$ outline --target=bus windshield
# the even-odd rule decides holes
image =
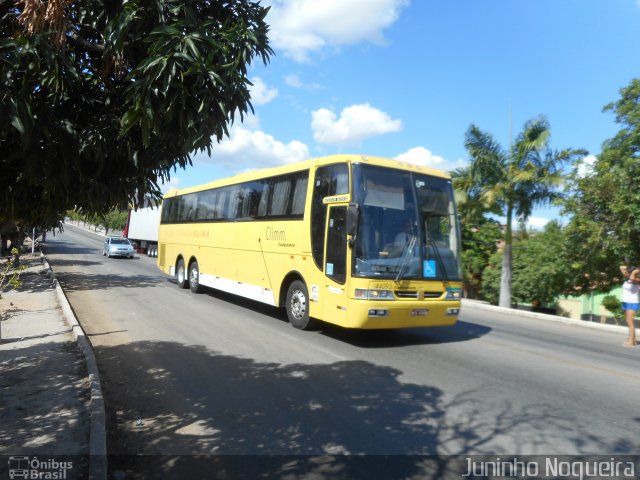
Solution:
[[[452,281],[461,279],[460,258],[460,233],[456,215],[451,180],[421,174],[355,163],[353,167],[353,184],[354,200],[359,206],[358,227],[353,246],[353,275],[357,277],[393,279],[397,281],[405,279]]]

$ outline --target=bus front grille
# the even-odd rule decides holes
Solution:
[[[422,294],[422,298],[427,299],[440,298],[445,292],[429,292],[407,291],[395,291],[394,293],[397,298],[406,299],[416,299],[420,298],[420,294]]]

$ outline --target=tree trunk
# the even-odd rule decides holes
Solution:
[[[509,243],[505,243],[501,274],[499,305],[500,307],[511,308],[511,297],[512,275],[512,245]]]
[[[505,233],[505,242],[501,274],[499,302],[499,307],[511,308],[512,267],[512,208],[510,205],[507,209],[507,221]]]

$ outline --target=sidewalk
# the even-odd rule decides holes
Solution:
[[[25,469],[25,457],[41,474],[60,472],[60,461],[71,462],[65,469],[66,478],[105,478],[106,451],[96,439],[96,421],[103,406],[96,368],[88,362],[82,344],[86,339],[78,326],[74,326],[75,318],[44,257],[38,253],[21,255],[21,264],[27,267],[20,275],[22,287],[4,292],[0,304],[0,478],[10,478],[2,472],[10,473],[19,467]],[[104,443],[104,413],[102,413],[102,432],[97,428]]]

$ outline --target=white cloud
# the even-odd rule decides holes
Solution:
[[[538,230],[542,230],[550,220],[551,219],[540,217],[530,216],[527,220],[527,227],[530,229]]]
[[[291,74],[284,77],[285,84],[286,84],[291,87],[296,88],[302,88],[304,85],[300,78],[296,75]]]
[[[458,160],[454,162],[449,161],[442,157],[434,154],[425,147],[420,146],[412,148],[407,151],[396,156],[395,159],[404,162],[415,164],[421,166],[430,167],[449,172],[457,168],[462,168],[466,166],[466,162],[462,160]]]
[[[594,155],[588,155],[581,160],[578,164],[577,169],[577,174],[579,178],[583,178],[588,176],[594,173],[593,169],[594,165],[597,161],[597,157]]]
[[[545,214],[552,215],[552,218],[548,218],[539,216],[531,216],[527,219],[526,224],[527,230],[531,231],[533,230],[538,231],[542,231],[549,222],[553,220],[558,221],[561,225],[565,223],[563,217],[556,213],[547,211],[544,209],[539,211],[540,213]],[[500,216],[489,216],[503,225],[507,224],[506,223],[506,217]],[[520,224],[514,224],[514,228],[516,229],[520,228]]]
[[[398,155],[394,158],[400,161],[428,167],[436,168],[440,169],[444,166],[446,162],[444,158],[433,154],[431,151],[423,147],[414,147],[404,153]]]
[[[402,126],[401,120],[394,120],[388,114],[367,104],[351,105],[342,110],[339,119],[333,111],[322,108],[312,112],[312,125],[314,139],[320,144],[345,146],[357,144],[367,138],[401,130]]]
[[[169,190],[173,188],[178,188],[178,186],[181,181],[179,178],[174,176],[166,183],[162,182],[159,178],[158,181],[159,181],[161,190],[163,194],[165,193]]]
[[[390,26],[398,19],[401,10],[409,4],[409,0],[271,0],[272,7],[267,17],[267,21],[271,27],[270,39],[274,48],[283,51],[284,55],[300,62],[307,61],[311,53],[327,48],[333,48],[365,42],[385,44],[383,31]]]
[[[284,77],[285,84],[293,88],[299,89],[314,90],[323,89],[322,85],[318,83],[306,83],[301,80],[298,75],[292,74]]]
[[[268,103],[272,101],[278,94],[277,88],[272,88],[267,85],[260,77],[255,77],[250,79],[251,83],[254,85],[250,87],[251,100],[254,105],[263,105]]]
[[[286,143],[276,140],[273,136],[258,130],[250,130],[241,126],[234,126],[230,131],[230,137],[224,139],[220,144],[212,146],[212,158],[204,154],[199,154],[194,157],[194,162],[211,163],[224,167],[235,173],[243,170],[270,167],[304,160],[310,158],[309,149],[304,143],[296,140]]]

